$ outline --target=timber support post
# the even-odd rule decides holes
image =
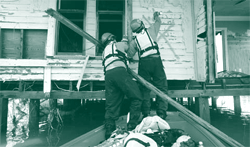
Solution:
[[[240,100],[240,96],[235,96],[233,97],[234,99],[234,109],[235,115],[240,116],[241,114],[241,107]]]
[[[39,116],[40,112],[39,114],[40,110],[40,99],[30,99],[29,106],[29,137],[32,138],[37,137],[39,133]]]
[[[0,146],[5,146],[7,142],[6,141],[7,125],[8,108],[8,98],[0,98]],[[0,81],[0,92],[2,89],[2,81]]]

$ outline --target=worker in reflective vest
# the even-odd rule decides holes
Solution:
[[[124,98],[124,94],[125,96],[130,99],[130,118],[126,128],[129,130],[133,130],[139,122],[138,123],[141,111],[142,98],[140,90],[136,82],[132,80],[132,76],[127,72],[127,59],[125,53],[126,50],[128,50],[128,42],[116,42],[115,36],[110,33],[104,33],[102,36],[102,43],[104,44],[105,48],[102,55],[103,59],[103,63],[105,75],[105,96],[106,100],[105,109],[106,110],[105,115],[105,127],[106,131],[105,135],[106,139],[110,137],[111,133],[116,129],[115,121],[119,118],[119,114],[122,102]]]
[[[163,92],[167,94],[168,87],[167,78],[165,73],[163,64],[161,59],[159,50],[157,42],[157,36],[159,32],[161,24],[161,20],[159,16],[160,14],[159,12],[155,12],[153,15],[155,21],[149,28],[145,28],[144,24],[141,20],[137,19],[132,20],[130,26],[131,24],[131,29],[134,34],[135,32],[135,36],[130,43],[130,47],[127,53],[128,58],[133,58],[136,52],[138,52],[139,58],[138,74],[146,80],[151,83]],[[141,86],[142,93],[143,95],[142,112],[145,117],[149,115],[151,107],[150,94],[150,90],[143,86]],[[156,97],[156,112],[161,118],[165,119],[167,115],[166,113],[168,106],[168,102],[160,97]]]

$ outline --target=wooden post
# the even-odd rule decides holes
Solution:
[[[45,56],[48,58],[52,58],[55,54],[55,48],[56,42],[55,44],[56,36],[56,19],[51,17],[49,17],[48,20],[48,25],[47,38],[45,53],[46,51]],[[50,0],[49,3],[50,8],[52,8],[56,9],[57,5],[57,0]]]
[[[21,60],[24,56],[24,51],[23,46],[24,42],[23,44],[24,40],[23,41],[24,37],[24,31],[22,28],[20,31],[20,58]]]
[[[199,105],[199,115],[201,118],[209,123],[210,123],[210,110],[208,102],[208,97],[199,97],[199,103],[198,101]]]
[[[1,26],[0,27],[0,58],[2,58],[2,39]]]
[[[241,114],[241,107],[240,100],[240,96],[234,96],[234,107],[235,115],[236,115],[240,116]]]
[[[39,134],[39,117],[40,103],[40,99],[30,99],[29,108],[29,137],[32,138],[37,137]]]
[[[132,31],[130,26],[130,22],[131,22],[133,18],[132,14],[133,16],[132,7],[132,0],[127,0],[127,8],[126,12],[127,16],[127,34],[129,42],[132,41]]]
[[[50,98],[51,86],[51,67],[45,67],[44,70],[44,81],[42,82],[44,82],[43,86],[43,90],[45,94],[46,99],[47,98]]]
[[[6,141],[7,124],[8,108],[8,98],[0,98],[0,146],[5,146],[7,142]],[[0,81],[0,92],[2,89],[2,81]],[[0,48],[1,50],[1,46]]]
[[[213,110],[217,109],[217,101],[218,97],[211,97],[212,101],[212,108]]]
[[[193,112],[194,112],[194,106],[193,97],[188,97],[188,109]]]
[[[208,77],[209,83],[214,83],[215,81],[215,60],[214,39],[214,22],[213,17],[212,0],[206,0],[206,10],[207,30],[207,38],[208,54],[208,70],[209,74]]]
[[[200,107],[199,101],[199,97],[195,97],[195,106],[194,113],[198,116],[200,116],[199,106]]]

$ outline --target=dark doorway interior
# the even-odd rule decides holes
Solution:
[[[124,33],[124,8],[125,4],[124,0],[98,0],[97,3],[97,7],[98,29],[98,33],[97,35],[99,40],[101,40],[101,36],[106,32],[109,32],[115,35],[117,39],[117,41],[120,41],[121,40]],[[96,53],[98,57],[99,56],[101,55],[103,50],[101,49],[97,49]]]

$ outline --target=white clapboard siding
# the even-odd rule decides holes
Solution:
[[[43,81],[43,79],[44,75],[42,74],[34,74],[30,75],[22,74],[0,74],[0,80],[3,81],[17,81],[21,80],[30,81],[28,80],[33,81]]]
[[[30,16],[13,16],[15,17],[11,16],[0,16],[0,20],[1,22],[5,22],[20,23],[36,23],[34,24],[39,23],[37,24],[42,23],[48,23],[48,16],[44,17]]]
[[[197,15],[196,21],[197,35],[198,35],[206,31],[206,15],[205,6],[201,5],[198,12],[198,17]]]
[[[199,41],[196,46],[196,66],[195,64],[196,70],[196,80],[199,81],[204,82],[206,80],[207,74],[207,46],[205,41]]]
[[[160,17],[162,21],[159,33],[157,37],[157,41],[165,69],[165,71],[169,78],[178,79],[195,79],[194,68],[193,41],[192,43],[193,38],[192,33],[194,27],[192,27],[191,5],[191,1],[187,0],[181,3],[178,1],[157,1],[157,3],[151,1],[147,1],[133,0],[133,18],[137,18],[141,19],[144,23],[147,28],[154,22],[153,17],[153,13],[156,11],[160,11],[161,13]]]
[[[177,49],[181,49],[186,48],[186,47],[184,43],[166,43],[165,41],[163,42],[160,41],[158,44],[160,49],[164,49],[162,48],[166,49],[170,48]]]
[[[0,14],[1,28],[12,29],[48,29],[48,15],[44,11],[49,8],[49,4],[50,4],[49,0],[38,0],[40,1],[34,0],[19,0],[17,1],[0,1],[1,8],[0,10]]]
[[[52,78],[50,79],[55,80],[59,80],[57,81],[61,80],[59,81],[68,80],[75,81],[79,79],[80,75],[81,74],[52,74]],[[83,80],[87,80],[100,81],[104,81],[104,75],[102,74],[84,74],[83,77],[82,81]]]
[[[34,68],[26,67],[21,67],[23,68],[19,67],[15,67],[5,68],[0,67],[0,74],[42,74],[44,69],[45,68],[38,68],[32,67]]]

